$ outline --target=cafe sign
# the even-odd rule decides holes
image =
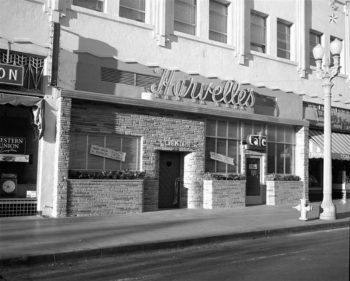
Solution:
[[[0,84],[14,85],[19,86],[23,86],[24,76],[24,69],[22,66],[18,66],[6,64],[1,64],[0,62]]]
[[[124,162],[125,161],[126,153],[118,151],[108,148],[95,145],[91,145],[90,150],[90,154],[102,157],[120,161]]]
[[[252,150],[265,151],[267,143],[266,136],[258,135],[249,135],[246,140],[247,146],[246,148],[250,150]]]
[[[4,136],[0,136],[0,154],[25,154],[26,146],[26,139],[23,137],[14,137]]]

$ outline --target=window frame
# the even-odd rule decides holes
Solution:
[[[94,1],[97,2],[96,5],[98,2],[102,3],[102,8],[100,10],[95,8],[96,9],[88,7],[81,5],[76,4],[78,3],[74,3],[75,0],[72,0],[72,5],[79,7],[80,7],[91,10],[98,12],[104,13],[105,11],[106,1],[104,0],[98,0]],[[80,0],[77,0],[78,1]]]
[[[197,34],[197,24],[198,14],[197,16],[198,10],[198,4],[197,0],[192,0],[194,1],[194,5],[189,3],[188,4],[186,0],[174,0],[174,31],[196,36]],[[176,5],[177,5],[176,2],[181,2],[181,3],[186,5],[191,6],[194,8],[194,23],[181,21],[181,20],[176,19],[175,15]],[[185,32],[184,30],[180,30],[176,28],[176,23],[178,23],[181,25],[187,26],[193,28],[193,33],[191,32]]]
[[[267,52],[267,21],[268,15],[265,14],[257,11],[255,10],[251,10],[250,15],[250,50],[253,51],[266,54]],[[252,34],[253,19],[252,21],[253,16],[263,19],[264,26],[259,26],[260,29],[261,27],[264,31],[263,33],[264,35],[264,42],[262,43],[253,41]],[[252,48],[253,46],[258,48],[262,48],[262,51],[255,49],[257,48]]]
[[[321,44],[322,46],[322,39],[323,33],[316,30],[310,29],[309,34],[309,66],[312,67],[316,67],[316,62],[313,56],[313,49],[316,45]],[[318,38],[319,43],[318,41],[315,45],[310,44],[313,43],[311,40],[313,34],[314,38]]]
[[[141,23],[146,23],[146,4],[147,6],[146,0],[140,0],[138,1],[143,1],[144,10],[136,9],[132,7],[128,6],[123,6],[121,2],[122,1],[119,1],[118,14],[119,18],[121,18],[134,21]],[[122,8],[129,10],[130,10],[137,13],[137,14],[142,16],[142,20],[139,20],[135,18],[129,17],[122,15],[121,14]]]
[[[227,44],[228,40],[228,31],[229,27],[228,26],[229,10],[230,2],[225,2],[218,0],[209,0],[209,40],[210,40]],[[226,32],[218,31],[220,30],[215,30],[210,28],[211,18],[211,14],[213,13],[217,15],[221,16],[222,14],[216,11],[211,9],[211,3],[213,3],[213,2],[222,6],[225,7],[225,13],[226,11],[225,18]],[[218,40],[210,37],[212,33],[217,34],[224,37],[225,38],[224,41]]]
[[[292,56],[291,48],[292,34],[292,28],[293,24],[285,20],[278,18],[277,21],[277,46],[277,57],[285,59],[291,60]],[[280,33],[278,30],[279,24],[283,25],[288,31],[287,33],[283,33],[285,36],[287,40],[284,40],[278,36]],[[286,57],[282,56],[279,55],[279,50],[280,50],[286,53],[288,55]],[[279,47],[279,42],[285,43],[286,45],[286,49]]]

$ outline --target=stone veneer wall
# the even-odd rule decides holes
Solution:
[[[114,180],[76,179],[71,179],[67,181],[68,183],[68,191],[67,214],[69,216],[97,216],[132,213],[139,213],[143,211],[143,180]]]
[[[267,185],[266,194],[266,205],[284,205],[299,204],[301,199],[303,198],[303,182],[299,181],[266,181],[266,187]]]
[[[80,132],[99,134],[117,134],[137,136],[142,137],[142,170],[146,171],[147,181],[145,185],[144,200],[144,210],[154,210],[158,208],[158,189],[159,167],[159,150],[184,152],[184,183],[181,201],[182,207],[194,208],[198,208],[202,207],[203,198],[202,183],[202,177],[204,173],[205,141],[205,123],[203,120],[187,114],[181,114],[152,110],[152,113],[147,109],[127,108],[117,105],[92,102],[78,100],[74,100],[72,105],[71,122],[71,133]],[[164,139],[171,140],[177,140],[181,142],[192,143],[191,147],[183,147],[168,145],[164,144]]]
[[[59,107],[57,117],[57,129],[56,138],[57,146],[56,156],[58,160],[57,171],[57,183],[56,181],[57,187],[53,189],[56,190],[54,197],[54,209],[53,216],[58,217],[63,217],[67,216],[67,183],[69,163],[69,145],[70,135],[71,113],[72,100],[69,98],[65,98],[61,97],[59,100]]]
[[[245,206],[246,188],[246,181],[218,180],[203,180],[203,208],[205,209],[228,208],[243,207]]]

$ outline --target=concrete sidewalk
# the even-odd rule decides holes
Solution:
[[[314,210],[310,213],[310,217],[315,219],[307,221],[298,220],[300,213],[291,206],[276,207],[268,206],[257,206],[234,209],[209,210],[199,209],[192,210],[188,209],[171,210],[134,214],[103,217],[82,217],[62,218],[22,217],[0,218],[0,265],[21,263],[44,262],[52,262],[64,259],[81,257],[100,256],[136,251],[193,245],[212,242],[263,237],[298,232],[344,227],[349,227],[350,207],[350,200],[344,205],[340,200],[335,202],[338,220],[332,221],[322,221],[317,218],[320,203],[313,203]]]

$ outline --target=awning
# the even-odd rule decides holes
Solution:
[[[332,133],[332,159],[341,160],[345,160],[350,161],[350,134]],[[311,130],[309,132],[309,158],[323,158],[324,136],[323,131]]]
[[[10,104],[11,105],[16,106],[23,105],[21,106],[31,107],[32,109],[32,120],[33,126],[35,130],[35,133],[38,139],[42,138],[44,127],[44,106],[45,104],[43,99],[38,97],[26,96],[11,94],[0,93],[0,105]]]

